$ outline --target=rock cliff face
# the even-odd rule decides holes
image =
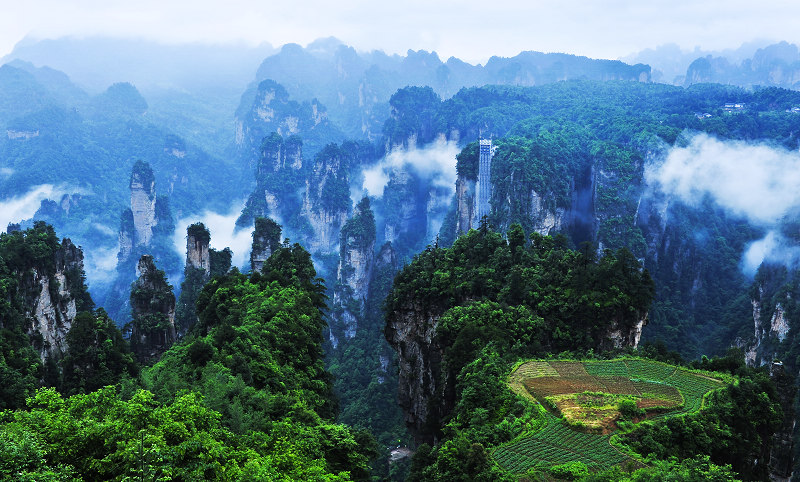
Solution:
[[[428,443],[435,442],[436,425],[453,407],[453,401],[443,399],[448,386],[455,381],[443,379],[442,361],[444,348],[438,345],[435,335],[441,313],[411,303],[401,312],[393,314],[391,323],[387,323],[385,333],[388,342],[398,352],[399,383],[398,392],[398,400],[403,412],[406,425],[419,443]]]
[[[566,209],[562,207],[557,207],[553,209],[549,209],[544,206],[542,197],[534,190],[530,190],[530,209],[531,217],[534,227],[535,232],[546,235],[558,232],[566,227]]]
[[[256,171],[256,180],[264,178],[273,172],[278,172],[284,169],[289,169],[298,170],[302,168],[302,142],[300,138],[296,136],[290,136],[282,137],[279,133],[274,132],[262,140]]]
[[[129,185],[131,193],[131,208],[133,220],[134,234],[134,243],[138,245],[149,245],[153,235],[153,229],[156,223],[155,213],[156,209],[155,180],[152,170],[147,164],[140,161],[134,166],[131,176]]]
[[[68,239],[64,239],[54,254],[55,270],[51,276],[44,268],[33,268],[30,275],[24,276],[26,297],[31,300],[27,305],[30,309],[26,313],[26,317],[29,321],[28,331],[30,335],[40,335],[43,343],[37,348],[43,361],[47,356],[58,360],[66,350],[66,334],[70,329],[77,313],[77,301],[71,292],[82,287],[82,280],[79,275],[83,272],[83,252]]]
[[[186,266],[205,271],[210,273],[210,255],[209,251],[210,237],[209,231],[202,225],[192,225],[187,228],[187,249]]]
[[[384,229],[384,240],[400,247],[401,245],[412,246],[421,240],[426,233],[428,223],[427,218],[427,209],[430,198],[430,192],[423,188],[423,184],[416,174],[405,168],[396,168],[391,170],[388,182],[384,190],[384,199],[386,215]]]
[[[780,287],[786,282],[787,272],[781,267],[762,266],[751,291],[751,299],[753,323],[754,328],[752,343],[747,345],[745,355],[746,362],[751,366],[760,366],[772,363],[775,358],[780,359],[783,351],[781,345],[787,337],[790,329],[789,322],[785,307],[793,305],[792,293]]]
[[[382,303],[388,290],[390,289],[392,281],[399,268],[399,264],[396,253],[391,243],[388,242],[383,244],[375,258],[370,287],[370,297],[368,302],[378,306],[378,303],[374,300],[378,300]],[[381,340],[379,344],[382,348],[378,358],[380,368],[378,372],[377,382],[382,384],[389,380],[393,380],[396,376],[396,372],[394,372],[394,354],[392,348]],[[383,321],[383,315],[379,318]],[[383,323],[380,324],[382,329]]]
[[[769,445],[769,459],[768,463],[770,480],[781,481],[793,480],[794,458],[794,438],[797,413],[795,404],[797,393],[796,381],[797,371],[796,359],[790,347],[792,343],[791,337],[797,318],[797,271],[787,270],[783,265],[772,265],[764,263],[757,271],[750,293],[754,329],[753,338],[749,341],[738,339],[736,344],[745,350],[745,362],[751,366],[769,366],[771,378],[775,383],[784,415],[780,428],[775,432]]]
[[[337,271],[337,281],[333,297],[333,306],[332,313],[334,322],[331,328],[331,341],[336,343],[335,333],[342,332],[345,338],[349,339],[355,336],[359,320],[363,318],[365,306],[369,292],[369,284],[372,278],[375,253],[375,225],[374,216],[370,206],[369,198],[364,197],[355,208],[353,215],[345,224],[341,230],[340,253]]]
[[[250,258],[251,271],[261,271],[265,262],[280,244],[281,226],[268,218],[257,217],[254,223],[253,239]]]
[[[158,199],[156,195],[154,174],[149,164],[141,160],[136,162],[132,170],[129,184],[131,195],[131,208],[122,213],[119,234],[119,247],[118,260],[125,261],[137,247],[146,247],[152,245],[154,236],[158,231],[159,223],[170,224],[171,219],[165,219],[171,217],[165,198]]]
[[[133,166],[129,184],[131,192],[131,208],[121,212],[119,235],[119,251],[117,255],[116,277],[106,297],[99,302],[108,309],[110,317],[122,326],[131,320],[129,297],[131,284],[138,276],[136,267],[140,257],[145,254],[153,255],[172,277],[180,276],[183,266],[181,259],[174,250],[172,237],[175,229],[175,220],[170,209],[169,200],[166,196],[156,194],[154,172],[147,162],[139,160]],[[197,255],[196,262],[202,262],[202,256]]]
[[[283,137],[274,131],[260,142],[260,148],[255,167],[256,186],[250,195],[242,212],[236,223],[239,227],[252,226],[256,217],[265,217],[280,219],[283,211],[291,211],[295,210],[294,199],[302,184],[305,173],[303,162],[303,144],[301,139],[296,136]]]
[[[425,240],[433,240],[440,233],[444,219],[447,215],[452,203],[452,191],[442,186],[430,186],[425,212],[427,223],[425,235]]]
[[[141,362],[145,363],[158,359],[176,339],[175,314],[176,301],[171,287],[167,282],[164,272],[158,269],[155,264],[152,256],[143,254],[137,265],[138,278],[131,287],[130,302],[133,321],[131,323],[131,348]]]
[[[456,235],[469,231],[472,227],[476,225],[475,214],[475,205],[476,181],[468,179],[463,175],[458,175],[455,188],[456,204]]]
[[[437,424],[453,409],[455,381],[442,367],[444,348],[435,334],[443,311],[436,307],[426,307],[409,300],[408,304],[401,310],[391,314],[384,333],[390,345],[398,352],[399,378],[399,402],[403,411],[406,424],[419,443],[434,443]],[[605,341],[598,343],[597,349],[636,347],[640,339],[643,327],[647,322],[647,313],[642,313],[637,323],[632,328],[622,328],[619,323],[612,322],[609,326],[604,338],[612,343],[607,347]]]
[[[118,255],[118,260],[122,261],[128,259],[132,253],[134,246],[136,233],[134,227],[133,214],[131,210],[127,209],[121,215],[120,227],[118,237],[119,250]]]
[[[232,253],[229,248],[219,251],[209,247],[210,243],[210,233],[203,223],[198,222],[187,227],[187,242],[186,261],[180,295],[175,312],[175,324],[178,337],[183,337],[197,321],[196,302],[200,292],[204,286],[212,276],[225,274],[230,270]]]
[[[521,214],[525,219],[531,230],[544,235],[554,234],[569,229],[582,221],[586,214],[595,214],[581,212],[588,206],[578,206],[579,194],[586,196],[586,194],[576,192],[573,181],[570,188],[573,200],[570,207],[554,206],[545,202],[550,196],[540,194],[535,190],[522,184],[510,185],[508,190],[504,190],[502,199],[494,199],[500,210],[499,217],[502,229],[508,228],[509,220],[509,210],[512,203],[524,207]],[[469,229],[478,227],[479,222],[476,218],[475,197],[476,181],[468,179],[464,176],[458,176],[456,183],[456,234],[467,232]],[[593,191],[587,192],[591,199]]]
[[[259,83],[257,87],[249,90],[243,95],[241,104],[236,113],[235,124],[235,141],[241,157],[251,162],[258,158],[262,139],[274,133],[284,137],[299,135],[311,145],[314,152],[321,147],[321,139],[331,136],[337,140],[342,136],[329,124],[326,107],[315,99],[305,102],[293,101],[284,87],[273,80],[268,79]]]
[[[640,341],[643,329],[648,321],[648,313],[643,313],[635,325],[631,328],[622,327],[616,322],[612,323],[608,331],[607,337],[611,342],[613,346],[603,346],[602,348],[607,349],[614,348],[619,349],[629,347],[637,348]]]
[[[336,251],[341,228],[347,219],[351,204],[348,177],[348,155],[333,143],[325,147],[316,157],[312,173],[305,183],[305,192],[302,204],[301,213],[309,221],[311,232],[306,241],[309,251],[313,252],[330,253]]]

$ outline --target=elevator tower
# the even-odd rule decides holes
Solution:
[[[490,201],[492,188],[490,179],[491,163],[495,148],[490,139],[481,139],[479,142],[479,168],[477,188],[476,211],[476,224],[480,224],[483,217],[490,214]]]

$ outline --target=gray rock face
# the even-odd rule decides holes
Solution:
[[[347,219],[347,211],[343,210],[330,211],[323,209],[315,209],[308,197],[305,197],[303,202],[302,211],[308,220],[311,227],[312,233],[307,239],[308,249],[314,253],[330,253],[337,251],[337,244],[341,227]]]
[[[612,343],[614,348],[620,349],[621,348],[630,347],[637,348],[641,338],[643,327],[648,323],[648,313],[644,313],[637,323],[633,327],[632,329],[624,329],[617,323],[613,323],[608,333],[608,338]]]
[[[66,335],[70,329],[77,313],[76,302],[70,290],[75,288],[68,277],[67,272],[83,272],[83,252],[68,239],[64,239],[60,247],[55,254],[55,272],[52,277],[37,268],[32,269],[32,277],[27,281],[28,287],[27,291],[34,294],[31,309],[25,314],[29,321],[29,334],[39,333],[44,341],[40,354],[42,360],[49,356],[55,359],[60,358],[67,348]],[[58,285],[57,289],[53,289],[53,283]]]
[[[424,196],[420,197],[419,191],[420,180],[405,168],[394,168],[389,174],[389,181],[384,191],[384,200],[388,196],[392,200],[392,209],[386,219],[384,230],[384,239],[394,244],[401,238],[410,239],[414,242],[418,241],[418,237],[424,236],[427,225],[427,208],[430,193],[426,192]],[[424,227],[420,233],[419,227]]]
[[[264,80],[254,89],[245,94],[242,104],[237,111],[235,121],[235,142],[240,154],[251,162],[258,158],[260,147],[263,139],[273,133],[286,137],[298,135],[305,138],[314,137],[316,130],[330,128],[325,107],[315,99],[302,103],[292,100],[284,87],[271,80]],[[302,167],[302,160],[290,154],[280,158],[292,160],[287,164],[280,164],[276,169],[285,166],[295,169]],[[253,96],[246,100],[247,96]]]
[[[754,337],[752,343],[746,347],[745,360],[749,366],[761,366],[771,363],[778,355],[778,347],[774,341],[781,342],[789,335],[789,326],[784,307],[781,301],[775,302],[774,306],[769,305],[770,298],[763,285],[759,285],[751,301],[754,327]],[[790,301],[790,295],[786,293],[784,301]],[[742,341],[738,345],[746,345]]]
[[[253,224],[255,217],[267,217],[280,220],[283,201],[277,193],[285,193],[287,188],[286,178],[297,179],[296,171],[303,167],[302,140],[297,136],[291,136],[284,138],[275,131],[260,140],[260,149],[255,161],[256,181],[256,186],[249,198],[241,216],[237,221],[237,226],[244,227]]]
[[[277,248],[280,244],[281,226],[276,223],[271,219],[258,217],[254,223],[253,240],[250,259],[251,267],[251,271],[261,271],[266,261]]]
[[[374,218],[367,197],[354,208],[354,215],[347,223],[342,230],[340,250],[340,257],[337,269],[337,287],[333,296],[334,313],[339,313],[338,321],[343,329],[345,338],[351,338],[355,336],[358,325],[358,320],[362,318],[364,309],[369,291],[369,284],[372,278],[374,262],[375,228]]]
[[[131,254],[133,250],[135,233],[123,222],[118,235],[119,248],[118,259],[123,260],[128,258]]]
[[[468,180],[465,176],[461,175],[457,177],[456,186],[456,235],[469,231],[476,223],[474,211],[474,203],[476,184],[475,180]]]
[[[386,339],[398,354],[399,380],[398,400],[403,411],[406,424],[418,443],[436,443],[435,430],[431,430],[452,411],[454,405],[455,381],[442,365],[444,349],[435,335],[443,310],[436,307],[424,307],[409,299],[407,304],[400,310],[387,314],[387,324],[385,330]],[[638,322],[632,328],[624,328],[615,322],[611,323],[603,339],[610,341],[611,347],[602,342],[597,347],[601,349],[635,347],[639,344],[643,326],[647,323],[647,313],[642,313]]]
[[[434,339],[440,316],[418,306],[412,305],[400,312],[392,314],[390,323],[386,325],[385,334],[388,342],[398,352],[399,383],[398,400],[404,414],[405,423],[418,442],[435,442],[428,425],[442,419],[452,408],[452,401],[448,402],[445,396],[446,387],[452,380],[442,380],[443,375],[442,364],[443,350]],[[433,404],[432,399],[441,401]]]
[[[326,149],[316,157],[312,174],[305,182],[305,191],[301,211],[302,215],[307,218],[311,227],[311,233],[307,238],[307,244],[310,251],[316,253],[329,253],[337,251],[340,231],[347,218],[349,207],[349,189],[346,194],[346,203],[331,202],[330,193],[338,185],[348,186],[346,168],[343,164],[342,153],[337,149]]]
[[[131,209],[133,214],[134,236],[134,241],[136,245],[149,245],[153,234],[153,228],[156,224],[155,209],[156,198],[154,178],[147,179],[135,171],[132,175],[130,184],[131,196]]]
[[[504,209],[514,203],[523,203],[527,208],[524,214],[530,221],[533,231],[545,235],[554,234],[570,227],[581,215],[576,214],[577,206],[577,192],[575,192],[573,182],[573,206],[569,209],[557,206],[548,206],[541,194],[532,189],[521,192],[517,189],[509,190],[500,209]],[[472,228],[477,228],[480,221],[477,217],[475,202],[477,181],[467,179],[465,176],[458,176],[456,183],[456,235],[467,232]],[[508,226],[501,226],[502,229]]]
[[[210,269],[209,239],[210,238],[196,235],[191,232],[187,233],[187,252],[186,265],[209,272]]]
[[[534,231],[540,234],[547,235],[561,231],[566,225],[567,214],[565,209],[560,207],[553,209],[547,209],[543,204],[541,196],[532,189],[530,195],[531,202],[530,207],[531,218],[534,226]]]
[[[123,261],[128,259],[136,247],[143,246],[150,246],[153,240],[154,229],[158,223],[156,212],[156,205],[157,201],[155,187],[155,179],[151,167],[146,162],[137,161],[133,167],[129,184],[131,198],[131,207],[122,214],[119,236],[119,245],[118,260]]]

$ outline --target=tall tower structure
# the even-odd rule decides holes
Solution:
[[[482,220],[483,216],[488,216],[490,212],[491,184],[490,177],[492,157],[495,149],[490,139],[481,139],[479,142],[479,168],[477,188],[476,211],[476,220],[478,224]]]

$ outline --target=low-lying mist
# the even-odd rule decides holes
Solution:
[[[116,267],[118,261],[117,256],[119,249],[118,242],[108,246],[95,245],[88,249],[83,249],[84,257],[84,268],[86,275],[86,283],[91,291],[100,289],[113,282],[117,275]]]
[[[17,223],[31,218],[39,208],[42,201],[46,199],[59,200],[64,194],[81,192],[80,189],[71,188],[67,186],[56,186],[49,184],[43,184],[31,188],[27,193],[13,197],[0,200],[0,230],[4,231],[6,227],[9,223]]]
[[[791,212],[798,212],[800,199],[800,153],[764,143],[750,143],[742,141],[723,141],[704,134],[698,134],[692,138],[687,146],[672,148],[661,162],[649,166],[645,173],[648,184],[691,205],[696,205],[707,196],[733,215],[744,218],[754,226],[764,229],[767,233],[765,237],[749,244],[742,258],[742,270],[751,276],[763,261],[776,262],[794,266],[800,261],[800,247],[779,234],[779,226]]]
[[[428,180],[433,186],[447,188],[452,195],[456,178],[456,156],[461,150],[455,142],[440,138],[424,148],[406,149],[396,149],[392,151],[377,163],[363,171],[363,190],[367,191],[370,196],[382,197],[384,189],[389,180],[390,172],[395,169],[410,168],[422,178]]]
[[[199,222],[203,223],[210,232],[210,247],[219,250],[229,247],[233,251],[232,266],[243,268],[247,262],[249,270],[249,257],[252,241],[252,229],[237,229],[235,225],[236,220],[239,216],[244,205],[243,200],[233,204],[227,213],[219,213],[207,210],[200,214],[181,218],[176,224],[176,230],[173,236],[174,248],[183,259],[186,255],[186,230],[189,225]]]

